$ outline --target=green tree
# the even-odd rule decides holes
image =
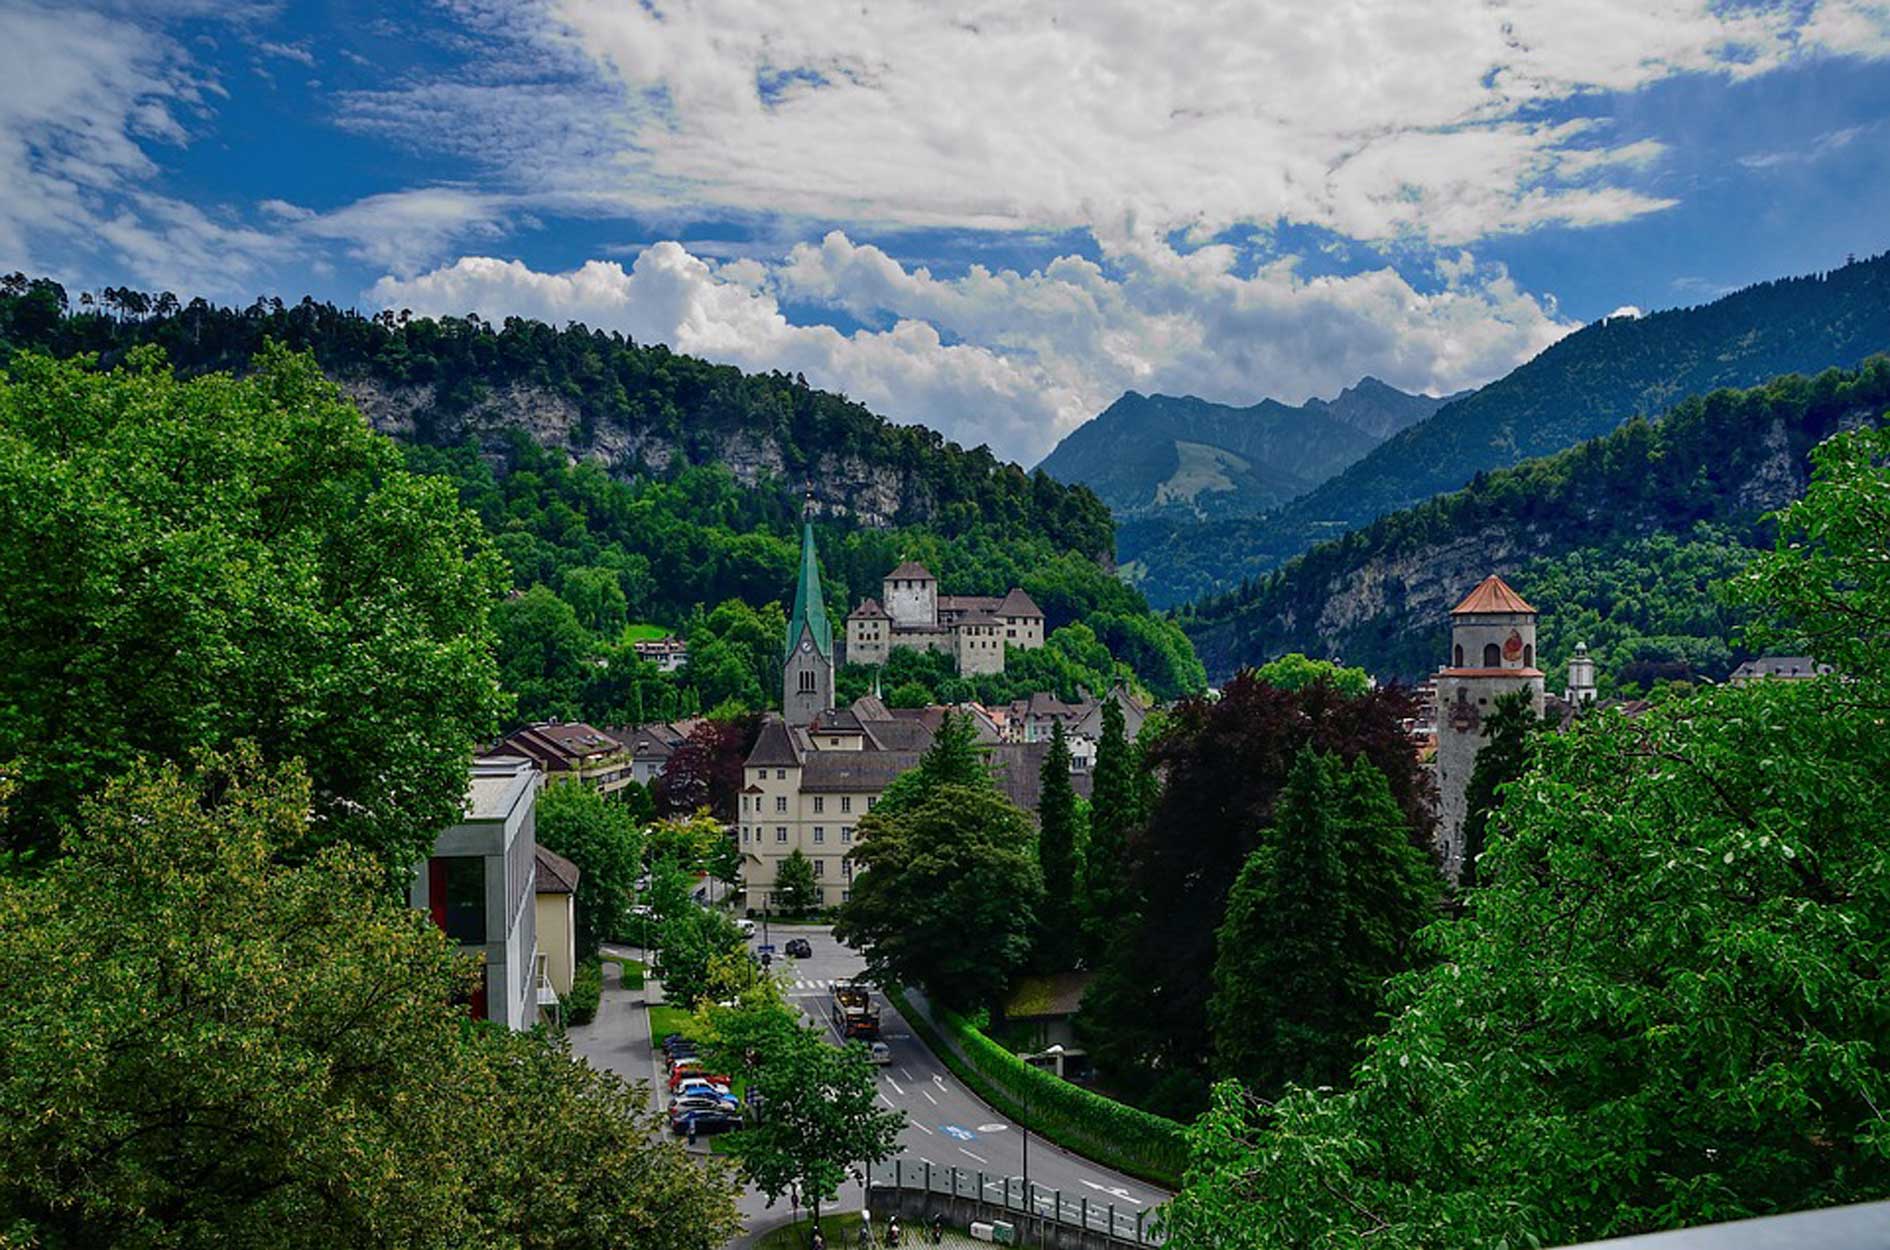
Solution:
[[[1090,948],[1101,951],[1118,936],[1135,907],[1127,864],[1128,838],[1143,818],[1134,752],[1126,738],[1124,713],[1115,699],[1105,699],[1102,708],[1102,730],[1097,749],[1090,803],[1090,838],[1084,870],[1081,919]]]
[[[839,907],[834,932],[836,939],[866,954],[868,975],[882,984],[916,984],[948,1006],[969,1009],[991,1002],[1029,955],[1043,890],[1029,817],[990,786],[947,783],[922,793],[913,804],[888,813],[883,802],[859,822],[857,843],[849,858],[856,864],[850,900]]]
[[[1036,963],[1046,971],[1060,971],[1074,966],[1081,919],[1075,891],[1081,872],[1078,801],[1071,778],[1071,758],[1061,720],[1053,724],[1052,740],[1041,769],[1038,811],[1038,858],[1045,890],[1036,949]]]
[[[805,915],[818,907],[818,886],[813,874],[812,864],[797,846],[779,866],[773,892],[777,903],[785,915],[796,916]]]
[[[0,836],[16,850],[52,850],[84,799],[138,758],[178,758],[250,737],[270,760],[303,759],[312,782],[308,843],[349,842],[371,850],[397,876],[427,852],[437,831],[459,817],[470,750],[496,732],[499,707],[487,610],[504,585],[504,567],[449,485],[403,472],[395,446],[373,433],[308,358],[269,348],[242,380],[219,374],[179,381],[148,348],[112,372],[17,355],[0,370],[0,577],[7,589],[0,624],[0,760],[9,760],[22,792]]]
[[[1815,452],[1811,490],[1781,516],[1779,547],[1741,575],[1738,596],[1816,642],[1814,654],[1845,669],[1842,679],[1711,688],[1631,717],[1607,709],[1535,740],[1532,763],[1511,787],[1484,854],[1484,881],[1458,922],[1432,927],[1438,961],[1394,985],[1390,1022],[1339,1095],[1300,1091],[1265,1106],[1229,1082],[1195,1129],[1187,1188],[1171,1208],[1170,1238],[1237,1249],[1310,1244],[1557,1244],[1877,1198],[1890,1189],[1883,1107],[1890,1095],[1882,937],[1890,928],[1890,741],[1881,724],[1890,666],[1872,641],[1890,620],[1883,517],[1890,490],[1886,435],[1873,431],[1835,439]]]
[[[642,1090],[572,1059],[556,1039],[470,1025],[454,998],[470,990],[472,968],[425,916],[387,897],[382,866],[356,847],[332,847],[289,865],[282,852],[303,845],[313,790],[296,766],[268,772],[252,747],[228,759],[204,757],[199,775],[143,765],[84,805],[61,858],[36,877],[0,884],[0,1240],[61,1250],[89,1247],[414,1245],[641,1246],[712,1250],[739,1230],[725,1172],[657,1140]]]
[[[1363,669],[1343,666],[1330,661],[1310,659],[1303,654],[1295,652],[1283,655],[1254,669],[1256,679],[1284,690],[1297,691],[1315,681],[1328,682],[1341,692],[1350,695],[1363,695],[1372,688],[1371,675]]]
[[[572,781],[548,785],[537,800],[536,835],[539,843],[571,860],[581,872],[575,898],[578,952],[585,959],[595,954],[601,941],[620,939],[628,930],[629,909],[643,861],[643,837],[629,808],[589,787]]]
[[[617,573],[610,569],[580,566],[564,570],[560,586],[560,595],[572,608],[579,622],[594,635],[613,637],[622,631],[628,620],[628,602]]]
[[[992,780],[971,721],[968,716],[948,711],[943,714],[931,744],[922,755],[917,766],[894,778],[882,793],[874,808],[875,813],[887,816],[917,805],[946,785],[991,788]]]
[[[493,613],[500,664],[500,681],[517,699],[514,724],[578,718],[584,684],[593,667],[591,661],[596,644],[591,634],[584,628],[570,604],[544,585],[534,585],[530,590],[498,604]]]
[[[1340,759],[1302,746],[1275,807],[1275,823],[1243,866],[1228,900],[1225,919],[1218,930],[1209,1015],[1216,1070],[1271,1098],[1287,1084],[1341,1086],[1382,1009],[1384,983],[1410,965],[1412,936],[1429,918],[1439,888],[1433,869],[1409,841],[1404,819],[1381,773],[1361,756],[1348,768]]]
[[[875,1072],[861,1043],[832,1046],[818,1029],[800,1026],[781,1008],[767,1008],[762,1019],[718,1033],[722,1058],[741,1057],[749,1088],[761,1094],[763,1109],[756,1123],[728,1137],[729,1148],[746,1178],[773,1201],[790,1192],[809,1203],[817,1226],[821,1203],[834,1200],[850,1171],[892,1157],[906,1119],[905,1112],[879,1108]],[[740,1049],[728,1043],[740,1038]]]
[[[1479,751],[1467,787],[1460,884],[1464,890],[1473,889],[1480,883],[1478,860],[1487,844],[1489,824],[1496,818],[1502,802],[1501,788],[1519,779],[1528,764],[1531,735],[1541,725],[1527,691],[1500,697],[1483,723],[1482,734],[1486,741]]]
[[[660,944],[663,988],[666,1001],[688,1008],[699,1002],[710,990],[717,961],[731,952],[739,953],[746,943],[734,921],[722,912],[690,903],[662,919],[660,926]]]

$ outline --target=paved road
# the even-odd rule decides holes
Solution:
[[[1015,1200],[1021,1203],[1025,1137],[1019,1127],[964,1089],[940,1060],[934,1056],[893,1007],[876,994],[882,1010],[882,1038],[893,1051],[893,1064],[880,1070],[880,1097],[887,1106],[907,1112],[908,1124],[900,1140],[907,1165],[929,1162],[936,1169],[957,1167],[969,1173],[984,1172],[993,1199],[1001,1192],[990,1178],[1011,1176]],[[836,942],[826,927],[774,926],[769,935],[777,952],[774,967],[784,982],[790,1000],[836,1037],[829,1018],[830,988],[834,980],[860,974],[865,960]],[[1028,1142],[1030,1182],[1046,1190],[1060,1190],[1067,1211],[1073,1212],[1086,1197],[1093,1208],[1113,1203],[1126,1224],[1133,1222],[1135,1212],[1149,1210],[1170,1196],[1160,1189],[1092,1163],[1033,1135]],[[806,937],[813,955],[806,960],[783,959],[778,953],[789,937]],[[1047,1215],[1051,1198],[1042,1193],[1038,1201]],[[850,1206],[857,1193],[840,1196]]]

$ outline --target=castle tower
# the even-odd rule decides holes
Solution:
[[[895,626],[933,628],[938,626],[937,580],[922,564],[907,560],[883,578],[882,589],[884,607]]]
[[[788,725],[805,726],[820,712],[833,709],[835,684],[833,637],[824,604],[811,520],[804,519],[802,558],[792,613],[785,638],[782,711]]]
[[[1537,716],[1543,712],[1544,674],[1537,668],[1535,650],[1538,613],[1497,575],[1490,575],[1451,611],[1452,643],[1450,662],[1437,673],[1437,728],[1436,779],[1440,797],[1439,845],[1446,873],[1454,882],[1460,875],[1468,787],[1477,757],[1484,743],[1483,720],[1500,697],[1527,690]]]
[[[1597,694],[1595,661],[1589,657],[1585,642],[1578,642],[1568,666],[1568,683],[1564,698],[1579,711],[1585,704],[1591,705],[1595,702]]]

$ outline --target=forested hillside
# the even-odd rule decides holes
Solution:
[[[1634,415],[1657,416],[1684,399],[1721,387],[1747,387],[1782,374],[1854,366],[1871,354],[1890,349],[1890,253],[1824,273],[1755,285],[1707,305],[1597,321],[1570,335],[1519,368],[1391,438],[1319,488],[1263,518],[1180,524],[1169,518],[1139,519],[1121,527],[1118,544],[1121,561],[1137,570],[1150,601],[1165,606],[1227,589],[1240,579],[1267,571],[1326,538],[1469,482],[1475,474],[1552,453],[1607,432]]]
[[[1022,585],[1043,608],[1052,631],[1083,620],[1112,653],[1098,681],[1123,660],[1152,691],[1165,697],[1200,685],[1200,668],[1179,628],[1150,614],[1140,595],[1112,576],[1112,519],[1092,493],[998,461],[984,448],[966,450],[921,427],[896,426],[851,402],[781,374],[753,375],[576,325],[561,330],[528,320],[368,318],[327,304],[260,301],[241,311],[118,289],[73,301],[57,284],[16,275],[0,281],[0,369],[22,349],[92,359],[109,368],[140,343],[160,346],[180,376],[247,369],[266,341],[309,352],[376,428],[402,442],[408,468],[452,480],[509,562],[516,594],[495,611],[503,685],[518,696],[514,719],[578,715],[609,723],[683,714],[729,702],[763,708],[778,700],[779,600],[793,589],[803,495],[811,490],[828,600],[841,616],[903,558],[924,560],[951,594],[997,594]],[[637,660],[631,643],[666,631],[687,637],[694,661],[679,680]]]
[[[1293,407],[1269,398],[1242,408],[1189,396],[1125,394],[1106,410],[1065,437],[1038,467],[1061,481],[1090,486],[1118,516],[1170,511],[1182,516],[1253,515],[1304,494],[1364,455],[1390,435],[1434,413],[1447,399],[1407,394],[1368,376],[1330,401],[1314,399]]]
[[[1179,617],[1213,675],[1287,651],[1336,656],[1385,676],[1414,678],[1436,667],[1445,651],[1448,610],[1459,597],[1490,571],[1502,573],[1544,613],[1542,659],[1554,680],[1576,641],[1588,641],[1611,680],[1724,674],[1736,658],[1729,636],[1742,618],[1708,598],[1707,587],[1738,569],[1767,534],[1762,515],[1797,498],[1806,488],[1809,450],[1838,429],[1880,420],[1890,408],[1890,362],[1879,356],[1855,371],[1829,370],[1812,379],[1792,375],[1746,391],[1723,390],[1684,402],[1658,422],[1641,419],[1558,454],[1479,475],[1467,488],[1389,516],[1313,549],[1284,568],[1194,606]]]

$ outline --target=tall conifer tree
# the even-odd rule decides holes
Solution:
[[[1077,797],[1070,777],[1071,757],[1061,721],[1054,724],[1050,748],[1043,763],[1040,780],[1038,851],[1045,891],[1037,949],[1037,963],[1044,971],[1061,971],[1073,966],[1079,922],[1075,896],[1078,868],[1077,823]]]

